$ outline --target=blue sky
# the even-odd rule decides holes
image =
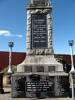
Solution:
[[[28,0],[0,0],[0,51],[7,51],[9,50],[8,46],[8,42],[10,41],[14,41],[14,44],[13,51],[20,52],[25,52],[26,50],[26,8]],[[68,40],[72,39],[75,40],[75,0],[51,0],[52,2],[53,9],[52,13],[52,17],[53,23],[52,21],[53,31],[53,44],[54,52],[56,53],[65,54],[69,54],[69,51]],[[74,54],[75,52],[75,45],[74,47]]]

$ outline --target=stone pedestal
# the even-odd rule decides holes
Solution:
[[[49,73],[36,73],[38,74],[34,73],[36,74],[29,73],[31,74],[27,73],[17,73],[13,75],[12,76],[12,82],[13,80],[12,87],[12,91],[11,93],[13,94],[11,94],[13,98],[17,98],[17,97],[21,98],[22,97],[35,98],[39,98],[54,97],[65,97],[69,96],[69,83],[68,79],[69,79],[68,75],[64,74],[65,73],[61,74],[60,75],[61,71],[58,75],[58,73],[55,74],[53,73],[49,75],[47,74]],[[67,85],[66,83],[67,81]]]
[[[27,55],[25,60],[20,64],[17,66],[17,72],[26,72],[24,73],[29,72],[33,72],[33,73],[38,71],[38,67],[37,69],[38,66],[40,70],[41,67],[44,67],[41,69],[44,69],[40,72],[45,72],[58,71],[63,71],[63,65],[61,63],[57,62],[54,56],[55,55]],[[28,70],[26,69],[29,68]]]
[[[54,52],[52,42],[53,41],[52,36],[52,20],[51,15],[52,7],[48,0],[30,0],[30,3],[27,8],[27,28],[26,41],[27,51],[27,55],[25,59],[22,63],[17,66],[17,73],[12,76],[12,97],[29,97],[36,98],[41,97],[39,98],[45,97],[58,96],[62,96],[66,94],[67,89],[62,88],[61,82],[59,81],[63,81],[61,79],[61,75],[64,79],[64,77],[67,77],[67,75],[63,70],[63,65],[61,63],[57,62],[54,56]],[[64,93],[62,92],[63,90],[64,92]],[[61,84],[61,88],[60,86]],[[59,86],[59,90],[58,88]],[[61,95],[60,93],[61,91]],[[64,84],[65,86],[65,83]],[[56,93],[57,92],[59,93]]]

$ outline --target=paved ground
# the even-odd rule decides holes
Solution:
[[[0,94],[0,100],[37,100],[37,99],[27,98],[28,99],[24,98],[11,98],[11,94],[10,91],[12,90],[8,88],[4,88],[5,93],[4,94]],[[45,99],[39,99],[40,100],[73,100],[70,98],[47,98]]]

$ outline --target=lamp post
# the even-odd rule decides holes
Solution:
[[[74,100],[74,81],[73,80],[75,72],[74,68],[73,57],[73,49],[74,41],[73,40],[69,40],[68,42],[70,47],[71,55],[71,71],[70,69],[71,80],[72,92],[72,100]]]
[[[11,64],[12,54],[12,47],[14,46],[14,42],[10,41],[8,42],[9,50],[9,60],[8,73],[11,74],[12,72]]]

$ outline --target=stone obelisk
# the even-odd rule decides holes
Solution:
[[[52,7],[48,0],[31,0],[31,1],[27,8],[27,28],[26,41],[27,51],[27,55],[25,59],[22,63],[17,66],[17,72],[24,72],[26,73],[28,67],[28,70],[32,70],[27,72],[31,72],[33,73],[37,72],[37,67],[38,65],[40,69],[42,65],[44,68],[44,72],[48,72],[48,66],[52,68],[53,65],[54,71],[63,71],[62,66],[60,63],[58,63],[54,57],[54,52],[52,42],[53,44],[52,33],[52,14],[51,16],[52,11]]]
[[[62,78],[63,77],[67,76],[67,75],[63,70],[63,65],[61,63],[57,62],[54,56],[53,44],[52,33],[52,7],[50,2],[49,4],[49,0],[30,0],[30,2],[27,8],[27,32],[26,36],[27,54],[25,60],[20,64],[17,67],[17,72],[16,74],[12,76],[12,96],[15,97],[42,97],[58,96],[62,95],[62,92],[60,90],[62,89],[62,85],[60,88],[58,88]]]

